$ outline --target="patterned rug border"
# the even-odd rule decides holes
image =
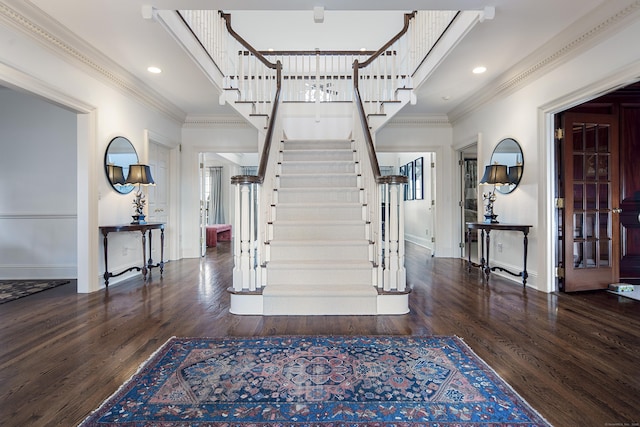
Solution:
[[[188,337],[173,336],[168,339],[152,353],[120,387],[106,399],[81,422],[77,427],[92,427],[91,418],[106,407],[115,403],[125,395],[145,369],[155,366],[170,349],[174,342],[196,340],[271,340],[316,338],[337,339],[352,339],[356,338],[371,339],[449,339],[456,341],[461,351],[472,356],[479,365],[499,380],[498,385],[506,388],[504,392],[522,403],[523,409],[539,419],[542,424],[534,423],[513,423],[505,424],[498,422],[492,422],[480,424],[473,422],[452,424],[448,422],[443,423],[436,421],[427,424],[412,422],[340,422],[330,421],[317,423],[299,422],[277,423],[257,423],[209,422],[194,424],[187,421],[179,424],[172,422],[155,422],[151,424],[136,422],[128,424],[113,424],[114,427],[128,426],[133,427],[173,427],[177,426],[226,427],[240,426],[261,427],[424,427],[445,427],[449,426],[462,427],[516,427],[520,426],[533,427],[554,427],[539,412],[528,403],[525,399],[465,342],[463,338],[455,335],[309,335],[275,335],[271,336],[256,336]],[[108,426],[106,423],[99,426]]]
[[[11,285],[18,285],[31,284],[32,286],[41,284],[45,285],[34,289],[33,287],[26,291],[20,290],[20,292],[13,291],[13,293],[5,295],[0,293],[0,304],[7,303],[13,301],[32,295],[70,283],[72,281],[68,279],[2,279],[0,282],[0,286],[8,284]]]

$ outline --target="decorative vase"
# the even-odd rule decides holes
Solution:
[[[145,215],[143,214],[137,214],[132,216],[133,220],[131,223],[132,224],[146,224],[145,217]]]

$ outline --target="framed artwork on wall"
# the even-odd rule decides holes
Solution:
[[[424,198],[423,179],[423,157],[420,157],[414,160],[414,184],[415,200],[421,200]]]
[[[413,162],[411,162],[406,164],[406,175],[408,178],[408,182],[405,188],[405,200],[415,200],[415,185],[414,166]]]

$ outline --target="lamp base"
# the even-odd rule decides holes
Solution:
[[[133,220],[131,223],[132,224],[146,224],[145,217],[145,215],[134,215],[132,216]]]
[[[491,214],[484,214],[485,218],[484,223],[491,223],[495,224],[499,223],[497,220],[497,216],[499,215]]]

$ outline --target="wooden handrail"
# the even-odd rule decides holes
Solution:
[[[369,65],[405,34],[408,30],[411,19],[418,13],[414,11],[404,15],[404,24],[403,29],[378,50],[364,62],[361,65],[357,59],[353,63],[354,75],[353,81],[354,87],[354,98],[359,115],[366,142],[367,150],[373,171],[374,177],[379,184],[381,177],[379,165],[375,151],[371,134],[368,126],[368,122],[360,94],[358,85],[359,79],[358,74],[358,70]]]
[[[260,51],[263,55],[270,56],[292,56],[303,55],[307,56],[316,55],[322,56],[337,55],[343,55],[366,56],[375,54],[378,51],[354,51],[328,50],[305,50],[293,51],[288,50],[284,51]]]
[[[403,29],[390,40],[363,63],[359,64],[359,68],[363,68],[369,65],[392,45],[404,35],[408,30],[411,19],[415,16],[417,12],[413,11],[412,13],[408,13],[404,15],[404,24]]]
[[[231,15],[220,11],[220,15],[225,21],[226,27],[229,34],[233,37],[267,67],[276,70],[276,93],[274,99],[264,144],[257,174],[258,180],[249,179],[247,176],[242,176],[232,177],[232,183],[252,182],[263,183],[266,171],[274,130],[280,99],[282,76],[282,65],[280,61],[273,63],[266,59],[262,53],[258,51],[234,31],[231,25]]]
[[[276,90],[268,127],[258,170],[258,176],[261,183],[263,182],[265,177],[268,159],[271,146],[277,114],[280,101],[282,74],[282,65],[280,61],[277,61],[276,66],[277,77]]]
[[[231,25],[231,15],[227,13],[220,12],[221,17],[225,20],[227,30],[232,37],[233,37],[257,58],[266,66],[271,69],[277,69],[277,64],[275,64],[266,59],[263,54],[262,54],[254,48],[240,36],[234,31]]]
[[[378,180],[381,175],[379,165],[375,151],[371,134],[368,125],[366,114],[359,91],[357,83],[358,79],[358,62],[356,59],[353,66],[354,68],[354,101],[358,111],[366,142],[367,150],[375,179]]]

